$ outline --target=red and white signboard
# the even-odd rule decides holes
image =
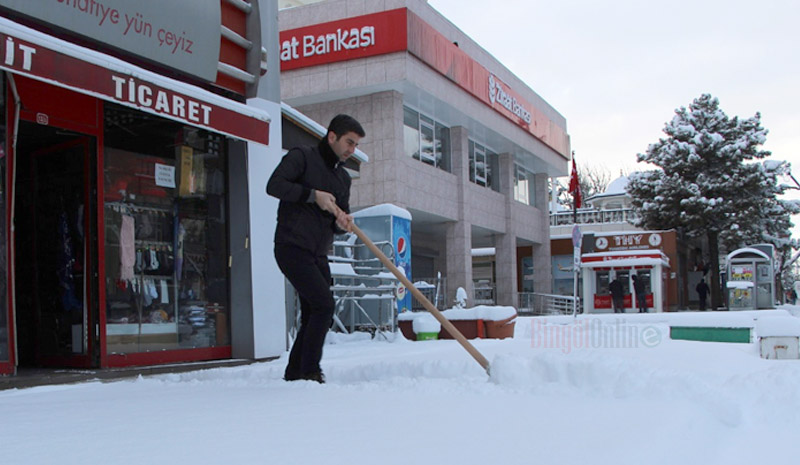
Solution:
[[[41,34],[16,34],[4,20],[0,25],[0,68],[19,74],[171,119],[239,138],[265,144],[269,142],[269,117],[261,111],[133,66],[120,61]]]

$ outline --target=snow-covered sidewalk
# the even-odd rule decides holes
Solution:
[[[558,318],[519,318],[514,339],[471,341],[491,361],[491,377],[454,341],[371,340],[361,335],[332,335],[322,360],[328,384],[281,381],[285,358],[273,362],[105,383],[98,382],[0,392],[0,435],[3,439],[2,464],[26,465],[103,463],[112,464],[308,464],[405,464],[410,463],[489,464],[578,464],[597,463],[634,464],[785,463],[799,454],[800,361],[762,360],[755,344],[715,343],[670,340],[665,315],[631,315],[620,319],[612,315],[569,322]]]

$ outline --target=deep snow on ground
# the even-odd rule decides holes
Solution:
[[[365,335],[331,335],[322,363],[329,383],[281,381],[286,356],[272,362],[118,381],[0,391],[0,464],[60,465],[94,463],[117,464],[397,464],[420,463],[477,464],[703,464],[786,463],[800,454],[798,411],[800,407],[800,361],[760,359],[757,344],[713,343],[669,340],[670,315],[649,315],[519,318],[514,339],[470,341],[491,361],[491,377],[454,341],[371,340]],[[724,312],[696,314],[698,319],[736,320],[741,314]],[[678,314],[676,318],[692,318],[692,314]]]

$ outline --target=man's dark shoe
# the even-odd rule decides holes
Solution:
[[[321,371],[319,372],[309,373],[302,376],[300,379],[306,380],[315,381],[321,384],[325,384],[325,379],[324,375]]]
[[[283,379],[285,381],[294,381],[302,379],[302,376],[294,370],[290,371],[291,370],[286,370]]]

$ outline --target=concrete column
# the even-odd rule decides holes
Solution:
[[[517,307],[518,303],[517,238],[513,218],[513,211],[512,206],[515,201],[513,197],[514,175],[514,159],[512,154],[499,154],[499,167],[498,178],[500,182],[500,192],[504,197],[506,233],[495,235],[495,257],[496,301],[498,305],[505,305]]]
[[[533,246],[534,288],[535,292],[542,293],[552,293],[552,265],[550,241],[549,215],[543,215],[546,220],[541,222],[541,242]],[[535,188],[534,186],[535,193],[534,206],[543,212],[548,212],[548,174],[540,173],[534,176]]]
[[[518,306],[518,283],[517,250],[516,237],[512,234],[508,234],[497,235],[496,242],[496,278],[497,304],[516,307]]]
[[[471,234],[471,225],[464,221],[447,223],[446,234],[446,256],[447,298],[446,305],[450,306],[455,299],[457,288],[462,287],[467,293],[468,303],[471,307],[474,296],[474,288],[472,275]]]
[[[446,225],[446,267],[447,289],[447,306],[454,301],[457,289],[461,287],[465,289],[470,300],[474,299],[474,287],[472,279],[472,251],[471,224],[467,221],[465,196],[466,186],[469,181],[469,167],[468,130],[463,127],[452,127],[450,131],[451,149],[451,163],[452,173],[458,177],[457,190],[458,220]]]

